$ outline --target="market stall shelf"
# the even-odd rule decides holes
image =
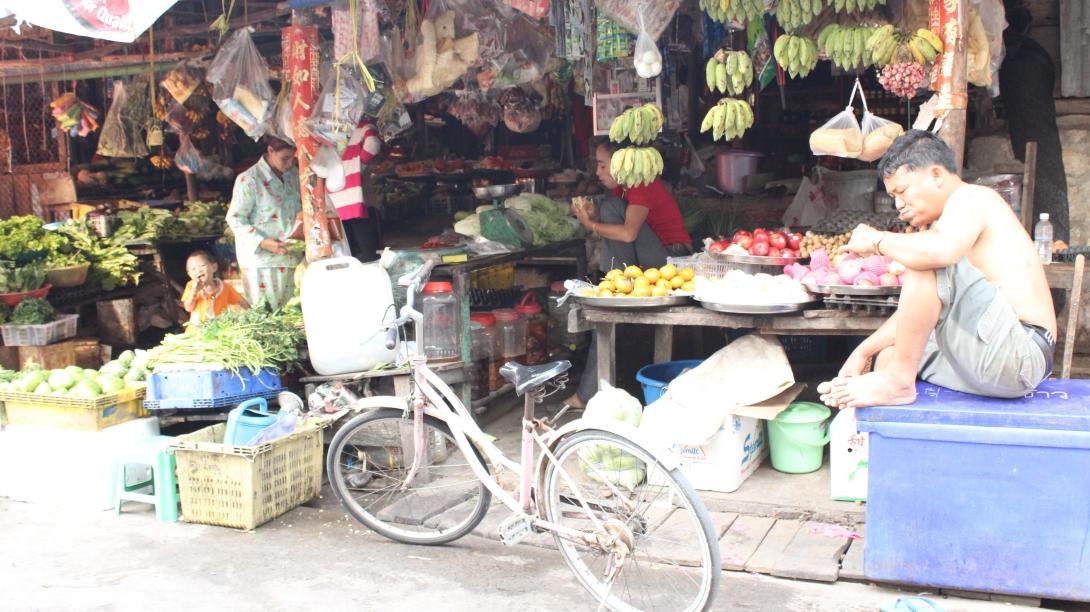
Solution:
[[[573,298],[580,303],[590,306],[608,309],[632,310],[661,308],[684,305],[690,303],[692,297],[688,295],[681,295],[658,297],[605,297],[577,296]]]
[[[723,313],[742,314],[762,314],[769,315],[795,313],[800,312],[811,306],[816,305],[817,301],[802,302],[787,304],[758,304],[748,303],[728,304],[697,300],[704,309]]]

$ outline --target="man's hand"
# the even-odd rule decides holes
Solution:
[[[862,257],[866,257],[877,253],[876,244],[882,236],[882,232],[870,226],[861,224],[853,230],[851,238],[848,244],[840,248],[840,252],[850,252]]]
[[[259,245],[262,249],[274,254],[283,255],[287,253],[286,247],[284,243],[278,240],[271,238],[266,238],[261,241]]]

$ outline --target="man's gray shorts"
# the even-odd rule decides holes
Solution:
[[[920,378],[933,384],[959,391],[991,397],[1008,398],[1019,397],[1034,389],[1048,374],[1045,356],[1032,331],[1023,325],[1014,309],[995,285],[991,283],[964,257],[954,266],[936,270],[937,291],[942,304],[938,325],[929,338],[919,370]]]

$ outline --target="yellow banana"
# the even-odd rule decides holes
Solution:
[[[937,53],[941,53],[943,51],[944,47],[942,40],[929,29],[925,28],[922,28],[916,31],[916,36],[917,36],[925,40]]]

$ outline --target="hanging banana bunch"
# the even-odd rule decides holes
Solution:
[[[923,65],[932,62],[943,50],[943,44],[940,38],[928,29],[922,28],[912,33],[897,29],[892,25],[888,24],[874,30],[866,41],[864,51],[870,64],[881,67],[896,63],[902,63],[910,61]]]
[[[721,23],[726,23],[733,21],[743,23],[760,17],[766,10],[763,0],[699,0],[699,7],[712,19]]]
[[[816,65],[818,58],[817,44],[810,38],[785,34],[778,37],[773,48],[773,55],[781,67],[793,78],[804,77],[810,73]]]
[[[611,158],[610,171],[611,175],[622,187],[633,187],[647,185],[653,182],[663,171],[664,163],[660,153],[653,147],[626,147],[615,152]]]
[[[726,51],[721,49],[710,58],[706,66],[706,82],[710,90],[732,95],[740,95],[752,82],[754,77],[752,62],[748,54],[743,51]]]
[[[748,103],[742,100],[731,98],[723,98],[707,113],[701,125],[701,134],[712,130],[713,140],[717,141],[721,139],[731,140],[742,137],[746,130],[753,126],[754,116],[752,109]]]
[[[827,0],[827,6],[833,8],[836,13],[843,13],[847,14],[858,13],[874,10],[879,5],[886,5],[887,0]]]
[[[868,52],[867,45],[871,37],[879,28],[864,26],[841,26],[835,23],[829,25],[822,29],[818,36],[817,43],[819,49],[833,64],[847,71],[864,68],[872,64],[872,54]]]
[[[643,145],[653,141],[664,125],[664,114],[658,106],[652,103],[648,103],[641,106],[628,109],[612,121],[609,133],[609,139],[614,142],[621,142],[626,139],[637,145]]]
[[[788,32],[795,31],[811,22],[824,8],[823,0],[780,0],[776,8],[775,16],[783,29]]]

